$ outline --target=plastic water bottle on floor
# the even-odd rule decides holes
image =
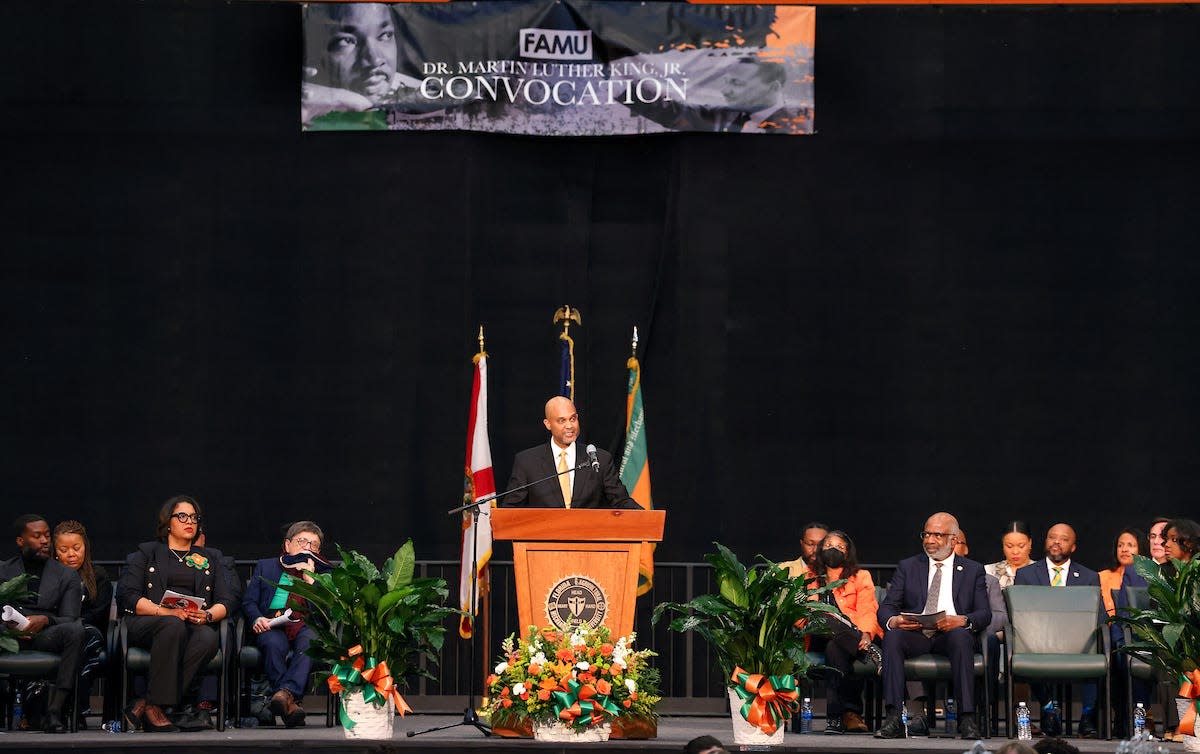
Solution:
[[[1016,714],[1017,724],[1017,736],[1018,740],[1032,740],[1032,731],[1030,721],[1030,713],[1026,703],[1022,701],[1019,703]]]
[[[906,706],[903,702],[900,711],[900,719],[903,730],[903,738],[909,738],[909,717]]]
[[[810,698],[804,697],[800,709],[800,719],[799,734],[811,734],[812,730],[813,711]]]
[[[1146,732],[1146,712],[1143,702],[1138,702],[1134,711],[1133,718],[1133,732],[1134,736],[1140,736]]]
[[[947,698],[945,705],[945,730],[947,734],[954,735],[957,733],[957,714],[954,698]]]
[[[105,731],[111,733],[122,733],[124,729],[121,721],[117,720],[106,721],[101,727]]]

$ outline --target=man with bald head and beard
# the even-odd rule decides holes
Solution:
[[[586,450],[578,444],[581,427],[577,411],[572,401],[557,395],[545,404],[544,425],[551,435],[550,442],[519,452],[514,459],[512,473],[508,486],[511,490],[536,481],[530,488],[500,497],[502,506],[509,507],[606,508],[640,509],[621,481],[611,455],[603,450],[595,449],[597,470],[590,462]],[[567,472],[555,477],[550,476],[562,471]]]
[[[905,692],[904,659],[923,654],[940,654],[949,658],[953,679],[953,696],[960,704],[958,731],[963,739],[979,738],[973,677],[975,651],[979,645],[979,633],[988,627],[991,617],[984,568],[981,563],[956,555],[954,551],[959,528],[955,516],[939,511],[926,520],[920,538],[924,553],[904,560],[898,564],[885,598],[879,606],[878,621],[884,628],[882,682],[887,715],[875,736],[882,738],[897,738],[906,735],[899,715]],[[932,614],[946,612],[933,629],[923,629],[920,622],[902,617],[902,613]]]
[[[1032,562],[1016,572],[1013,585],[1024,585],[1062,587],[1088,587],[1099,590],[1100,584],[1098,573],[1072,560],[1077,544],[1076,532],[1069,524],[1059,522],[1049,528],[1044,545],[1045,559]],[[1097,696],[1096,684],[1083,684],[1082,700],[1083,709],[1079,727],[1080,737],[1088,737],[1096,734],[1096,719],[1095,704]],[[1042,729],[1049,734],[1057,734],[1062,722],[1055,717],[1052,710],[1043,707]],[[1047,684],[1034,684],[1032,688],[1034,696],[1049,707],[1051,691]]]

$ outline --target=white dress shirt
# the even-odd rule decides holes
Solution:
[[[1061,568],[1061,584],[1058,586],[1066,586],[1068,577],[1070,572],[1071,560],[1069,559],[1065,561],[1060,565],[1055,565],[1047,557],[1044,561],[1046,567],[1048,579],[1048,584],[1053,585],[1055,572],[1054,568]]]
[[[953,577],[955,556],[952,552],[942,563],[942,575],[939,593],[937,599],[937,606],[935,612],[944,611],[949,616],[958,614],[955,610],[953,602]],[[929,571],[927,585],[927,589],[931,586],[936,571],[934,558],[929,558]]]

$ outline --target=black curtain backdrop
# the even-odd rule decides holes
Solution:
[[[1057,519],[1073,523],[1081,536],[1080,562],[1106,568],[1115,532],[1159,513],[1195,515],[1200,377],[1197,338],[1200,93],[1199,20],[1196,7],[820,8],[817,25],[817,135],[806,139],[695,134],[609,139],[550,139],[455,133],[301,133],[299,126],[300,11],[294,4],[45,0],[3,4],[0,88],[3,171],[1,497],[5,520],[30,509],[88,524],[98,558],[120,557],[150,535],[159,502],[184,491],[204,503],[210,543],[244,559],[272,553],[285,521],[314,517],[339,542],[379,558],[413,536],[420,558],[457,558],[459,527],[443,512],[460,501],[471,366],[478,324],[486,325],[491,374],[491,440],[498,482],[506,481],[513,452],[544,440],[540,413],[557,380],[555,307],[578,306],[577,397],[588,442],[620,450],[630,330],[640,326],[654,499],[669,515],[660,560],[698,560],[716,538],[747,557],[794,558],[803,521],[818,517],[851,532],[865,561],[892,561],[917,551],[922,520],[938,508],[957,513],[980,560],[997,560],[1003,522],[1026,518],[1040,534]]]

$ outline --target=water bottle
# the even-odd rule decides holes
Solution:
[[[12,730],[16,731],[20,730],[23,713],[23,698],[22,691],[18,689],[15,696],[12,711]]]
[[[909,714],[908,716],[906,705],[902,703],[900,711],[900,719],[903,730],[903,738],[909,738]]]
[[[1020,702],[1016,712],[1017,726],[1017,736],[1018,740],[1032,740],[1032,731],[1030,721],[1030,713],[1026,703]]]
[[[1133,718],[1133,730],[1134,736],[1140,736],[1146,732],[1146,712],[1143,702],[1138,702],[1134,711]]]
[[[121,733],[125,731],[120,720],[112,720],[104,723],[101,726],[104,731],[111,733]]]
[[[954,698],[947,698],[945,705],[945,730],[947,734],[954,735],[957,733],[957,714]]]
[[[800,709],[800,725],[799,734],[811,734],[812,730],[812,726],[813,712],[810,698],[804,697]]]

